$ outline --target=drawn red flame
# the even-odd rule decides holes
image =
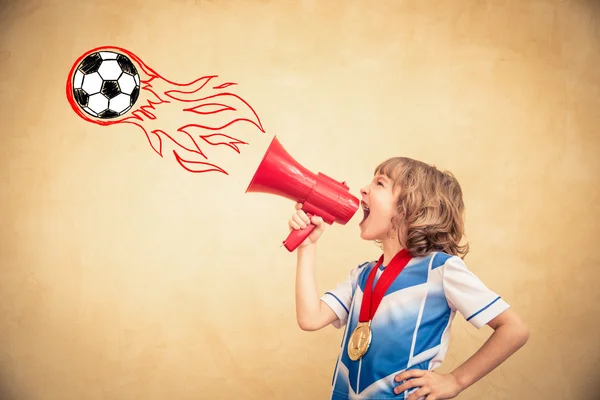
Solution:
[[[159,156],[163,157],[163,150],[167,143],[174,147],[172,151],[175,158],[180,165],[189,172],[200,173],[215,171],[228,174],[223,168],[209,161],[206,150],[202,149],[201,145],[217,146],[222,145],[240,154],[239,145],[247,145],[247,142],[223,133],[225,129],[238,122],[249,122],[264,133],[265,131],[256,112],[248,102],[228,89],[237,84],[232,82],[217,83],[217,75],[204,76],[187,83],[177,83],[163,77],[129,50],[112,46],[102,46],[90,50],[79,57],[71,69],[67,80],[66,91],[67,98],[73,110],[84,120],[104,126],[122,123],[135,124],[143,130],[149,143]],[[88,55],[98,51],[110,51],[126,55],[136,65],[140,79],[140,94],[134,107],[121,117],[110,119],[96,119],[84,112],[75,101],[73,91],[73,75],[82,60]],[[162,111],[167,108],[176,114],[165,117]]]

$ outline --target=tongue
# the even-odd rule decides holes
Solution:
[[[359,225],[364,223],[369,216],[370,215],[370,211],[366,210],[363,209],[364,213],[364,215],[362,220]]]

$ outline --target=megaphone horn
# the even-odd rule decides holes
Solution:
[[[354,216],[359,206],[359,199],[349,193],[349,189],[345,182],[340,182],[320,172],[315,174],[306,169],[287,153],[275,136],[263,157],[245,193],[254,192],[269,193],[283,197],[302,204],[302,208],[309,217],[313,215],[321,217],[329,226],[335,222],[344,225]],[[302,230],[293,230],[283,242],[287,250],[292,252],[307,238],[316,226],[312,223]]]

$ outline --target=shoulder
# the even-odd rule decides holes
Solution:
[[[441,269],[446,269],[447,267],[458,268],[466,268],[464,261],[460,257],[443,252],[433,252],[423,257],[429,265],[431,270],[435,270],[441,267],[444,267]]]
[[[442,252],[434,251],[422,256],[417,256],[412,258],[407,267],[414,267],[418,266],[425,270],[435,270],[448,264],[454,261],[453,259],[458,257]]]
[[[362,287],[366,281],[369,273],[376,264],[378,260],[374,260],[370,261],[366,261],[362,263],[357,266],[352,270],[353,280],[357,283]]]
[[[367,274],[371,269],[373,265],[375,265],[376,261],[365,261],[355,265],[349,269],[348,278],[353,281],[355,282],[360,279],[362,275]]]
[[[371,270],[376,264],[378,260],[374,260],[370,261],[366,261],[360,264],[355,268],[355,272],[357,276],[363,275],[364,274],[368,274]]]
[[[444,252],[437,252],[432,255],[431,264],[432,262],[432,269],[434,269],[440,267],[444,265],[448,262],[451,262],[451,259],[456,256],[453,256]]]
[[[377,263],[377,259],[373,261],[365,261],[361,263],[360,263],[352,268],[352,273],[357,274],[363,273],[366,271],[370,271],[373,266]]]

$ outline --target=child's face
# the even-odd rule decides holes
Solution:
[[[388,234],[394,227],[392,219],[397,213],[397,204],[400,188],[393,189],[393,181],[386,175],[376,174],[371,183],[361,189],[362,201],[362,205],[364,212],[364,218],[360,224],[361,238],[365,240],[384,240],[389,238]]]

